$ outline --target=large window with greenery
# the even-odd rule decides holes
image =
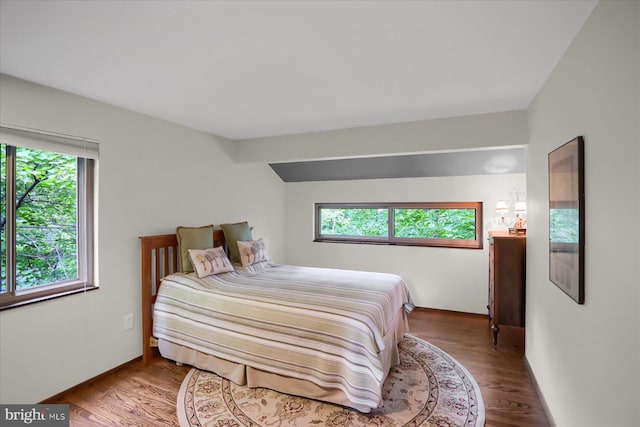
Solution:
[[[315,241],[429,246],[482,249],[482,202],[443,202],[441,203],[316,203],[315,208]]]
[[[0,188],[0,310],[50,298],[95,288],[93,262],[94,223],[93,219],[95,158],[97,158],[97,144],[39,132],[2,127],[0,131],[0,174],[2,181]]]

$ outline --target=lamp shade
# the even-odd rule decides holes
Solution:
[[[514,212],[519,214],[523,214],[527,212],[526,202],[522,201],[517,201],[514,208]]]
[[[498,200],[496,206],[496,213],[506,213],[508,210],[508,206],[505,200]]]

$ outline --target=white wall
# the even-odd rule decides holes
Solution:
[[[527,111],[510,111],[506,112],[418,121],[405,123],[346,129],[312,133],[261,138],[235,142],[233,158],[238,162],[280,162],[403,154],[486,148],[491,147],[522,146],[527,144]]]
[[[283,257],[284,185],[268,166],[263,164],[239,165],[232,163],[225,152],[230,152],[229,142],[224,139],[94,101],[3,75],[0,79],[0,122],[92,138],[100,141],[99,183],[99,290],[0,312],[0,403],[37,402],[141,355],[140,304],[140,261],[138,236],[174,232],[176,225],[198,225],[248,219],[255,227],[255,233],[265,238],[274,257]],[[123,330],[123,315],[134,312],[136,326],[130,331]]]
[[[525,174],[455,177],[390,179],[294,183],[286,183],[286,262],[293,264],[388,272],[399,274],[405,279],[417,306],[486,314],[488,277],[488,248],[486,241],[488,230],[506,228],[497,224],[495,212],[496,200],[508,198],[511,190],[516,187],[524,192],[526,187]],[[374,202],[378,201],[393,202],[466,201],[484,201],[484,250],[443,248],[324,243],[313,243],[314,202]]]
[[[640,169],[639,93],[640,77],[640,3],[633,1],[602,1],[598,5],[536,98],[529,111],[530,142],[527,155],[529,218],[527,257],[527,282],[526,355],[555,421],[560,426],[640,426],[640,292],[639,255]],[[583,135],[585,140],[586,202],[586,244],[585,305],[578,305],[548,280],[548,200],[547,153],[578,135]]]

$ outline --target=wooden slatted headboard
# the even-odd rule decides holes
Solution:
[[[142,333],[143,363],[150,363],[156,351],[157,341],[152,337],[153,321],[153,304],[155,303],[157,291],[163,277],[180,270],[180,265],[177,238],[175,234],[164,234],[166,235],[146,236],[140,237],[141,243],[141,279],[142,301]],[[214,247],[223,246],[225,242],[222,230],[214,228]]]

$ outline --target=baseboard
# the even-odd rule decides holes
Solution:
[[[487,318],[488,314],[482,314],[466,312],[459,311],[453,310],[443,309],[424,307],[420,307],[416,306],[414,309],[416,310],[434,312],[450,313],[454,314],[467,316],[472,317],[478,317]]]
[[[112,374],[117,371],[132,364],[142,360],[142,355],[135,358],[106,371],[78,384],[67,389],[55,395],[41,401],[40,404],[53,404],[58,401],[64,398],[64,395],[71,393],[84,386],[90,383]]]
[[[526,354],[523,359],[525,363],[526,368],[533,382],[534,388],[538,395],[543,407],[543,409],[551,426],[554,427],[558,427],[552,415],[549,407],[540,388],[536,378],[526,356]]]

